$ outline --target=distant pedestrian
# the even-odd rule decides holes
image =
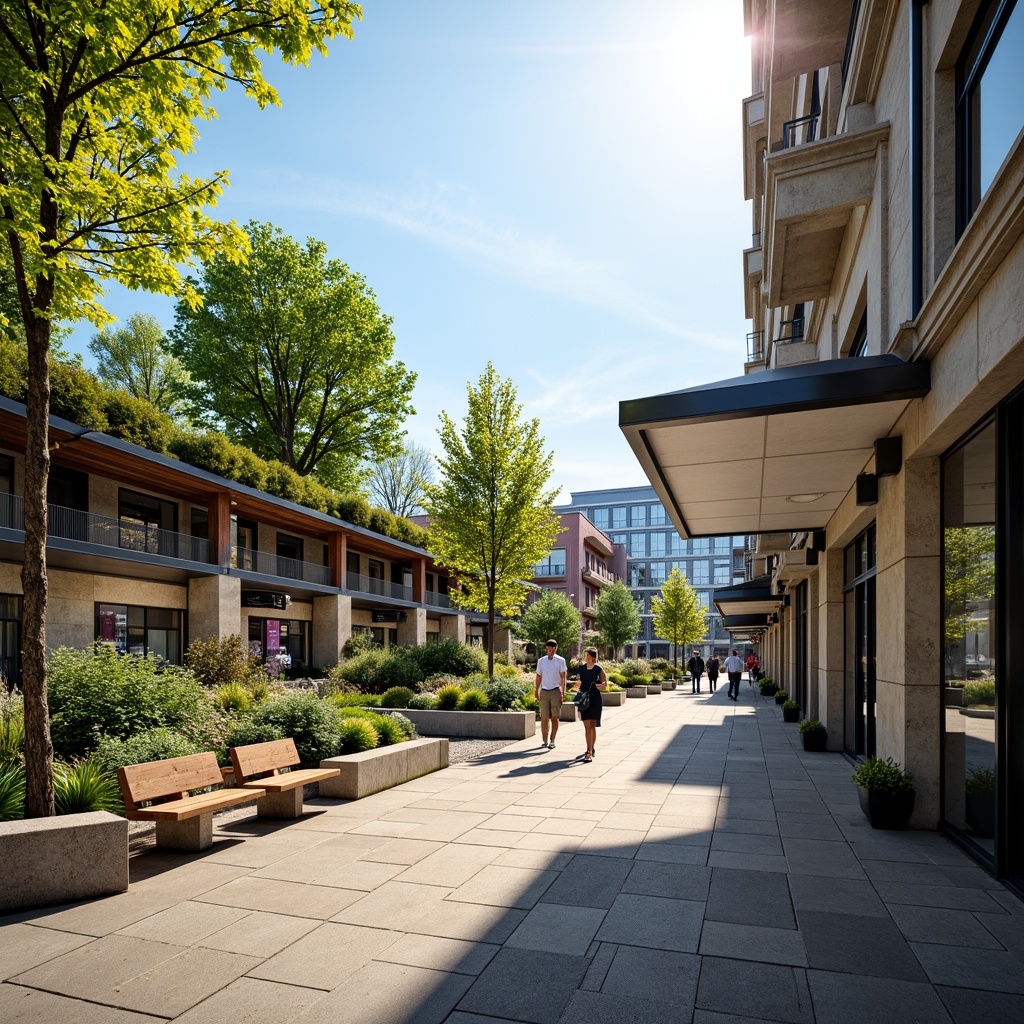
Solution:
[[[706,664],[706,668],[711,692],[715,692],[717,688],[717,681],[720,670],[720,660],[716,653],[712,652]]]
[[[729,683],[728,694],[729,698],[738,701],[738,695],[744,664],[742,660],[739,656],[738,650],[733,649],[731,655],[725,659],[724,666],[728,675]]]
[[[587,708],[580,716],[584,726],[587,749],[583,758],[584,762],[592,762],[595,752],[596,728],[601,726],[602,702],[601,692],[607,684],[607,678],[604,670],[597,662],[597,649],[590,647],[585,649],[585,664],[579,670],[580,692],[589,693],[589,703]]]
[[[761,674],[759,660],[755,654],[752,658],[752,664],[748,667],[749,677],[749,681],[751,686],[757,683]]]
[[[687,667],[691,675],[692,693],[700,694],[701,690],[700,682],[706,667],[704,660],[701,658],[699,650],[694,649],[691,657],[687,663]]]
[[[557,640],[550,639],[545,644],[546,654],[538,660],[535,684],[535,695],[539,703],[541,724],[542,746],[553,750],[560,720],[560,711],[564,698],[567,668],[565,659],[557,654]],[[550,726],[550,743],[548,740]]]

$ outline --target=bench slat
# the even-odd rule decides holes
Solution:
[[[241,784],[244,780],[269,772],[277,773],[280,769],[294,766],[301,763],[293,738],[282,739],[230,748],[230,755],[235,771],[236,783]]]
[[[135,820],[180,822],[204,814],[213,812],[253,800],[265,795],[265,790],[252,789],[227,789],[171,801],[135,811]]]
[[[182,794],[194,790],[222,784],[223,778],[214,752],[203,753],[127,766],[117,770],[126,805],[130,802],[136,804]]]
[[[275,793],[286,792],[304,785],[336,777],[340,774],[340,769],[303,769],[284,774],[243,783],[243,788],[250,789],[260,788],[269,793]]]

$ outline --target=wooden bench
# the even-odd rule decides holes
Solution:
[[[264,792],[251,788],[221,788],[222,775],[214,752],[203,753],[127,766],[117,769],[128,820],[155,821],[157,846],[190,851],[200,851],[212,846],[213,812],[260,798]],[[190,791],[205,789],[213,786],[213,791],[189,795]],[[151,806],[139,806],[151,802]]]
[[[263,818],[292,819],[300,817],[303,811],[303,787],[307,784],[334,778],[340,774],[340,769],[299,769],[280,774],[281,768],[292,768],[301,763],[293,738],[270,741],[231,748],[229,752],[234,767],[235,783],[243,788],[264,790],[257,802],[257,815]]]

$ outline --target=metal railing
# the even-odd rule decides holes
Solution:
[[[560,565],[556,564],[538,564],[533,566],[533,577],[561,576],[565,576],[566,572],[566,567],[564,563]]]
[[[843,89],[845,89],[846,82],[853,50],[856,28],[859,14],[860,4],[860,0],[854,0],[852,5],[851,14],[841,67],[841,81]]]
[[[758,231],[756,232],[752,232],[752,243],[751,248],[758,249],[762,247],[762,232]]]
[[[326,586],[330,586],[330,572],[328,567],[266,552],[241,547],[232,546],[232,567],[265,575],[299,580],[305,582]]]
[[[423,603],[434,607],[445,608],[451,607],[451,602],[448,594],[442,594],[430,591],[425,591],[423,597]]]
[[[764,335],[764,330],[748,333],[746,337],[747,347],[746,363],[759,362],[763,362],[765,358]]]
[[[816,138],[818,122],[820,118],[820,110],[815,110],[810,114],[784,122],[782,128],[782,149],[792,148],[799,144],[812,142]],[[804,125],[803,138],[798,141],[796,137],[797,130]]]
[[[79,541],[109,548],[147,553],[171,558],[205,563],[209,561],[209,545],[207,540],[141,523],[90,513],[49,503],[47,507],[47,533],[50,538]],[[24,532],[24,503],[21,495],[0,494],[0,527]]]
[[[789,320],[784,320],[780,322],[780,335],[774,339],[776,344],[783,344],[804,341],[804,317],[797,317]]]
[[[390,582],[385,580],[367,576],[352,572],[346,572],[346,589],[354,591],[408,601],[413,601],[413,587]]]

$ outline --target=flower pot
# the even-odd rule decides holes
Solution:
[[[660,683],[658,684],[651,684],[646,687],[648,694],[656,694],[660,695],[662,691],[662,687]]]
[[[807,732],[801,734],[803,745],[803,749],[807,752],[821,752],[826,751],[827,733],[823,731]]]
[[[777,691],[777,687],[773,684],[760,684],[760,690],[763,697],[772,697]]]
[[[861,807],[873,828],[880,829],[901,829],[906,828],[914,808],[916,794],[913,790],[894,793],[881,790],[868,790],[858,785],[858,793]]]
[[[800,716],[800,712],[799,708],[787,708],[783,707],[783,718],[784,722],[793,722],[791,723],[799,722]]]
[[[786,694],[782,691],[777,691],[774,696],[777,704],[782,705],[788,699]]]
[[[677,687],[676,680],[670,681],[662,681],[661,685],[661,689],[663,692],[670,691],[675,691]]]

